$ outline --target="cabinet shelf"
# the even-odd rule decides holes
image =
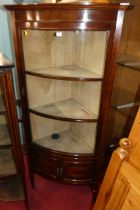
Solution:
[[[38,69],[30,70],[26,70],[25,73],[34,76],[44,77],[48,78],[64,80],[73,80],[96,81],[102,81],[103,77],[102,79],[101,75],[95,73],[87,70],[78,66],[72,65],[65,65],[63,66],[47,67],[48,68]]]
[[[0,178],[4,178],[11,175],[15,175],[16,173],[16,169],[12,153],[10,149],[1,149],[0,152]]]
[[[51,135],[35,140],[34,143],[38,145],[46,148],[49,149],[56,151],[64,152],[68,153],[81,154],[87,154],[92,153],[93,155],[93,149],[90,145],[86,144],[86,141],[84,141],[77,136],[78,135],[73,135],[71,130],[70,129],[65,131],[59,132],[60,137],[57,139],[53,139],[51,136]],[[95,140],[94,141],[95,143]]]
[[[113,90],[112,99],[112,106],[118,108],[122,108],[124,107],[125,109],[125,105],[127,105],[128,103],[128,105],[134,102],[136,104],[138,104],[140,102],[139,98],[136,98],[136,94],[135,94],[131,92],[126,90],[122,90],[118,88],[114,88]]]
[[[97,115],[96,115],[90,111],[88,109],[71,98],[69,99],[68,99],[56,102],[57,103],[52,103],[45,105],[34,107],[33,107],[29,109],[30,111],[31,112],[38,115],[49,118],[54,119],[66,121],[77,122],[97,122],[98,120],[98,119]]]
[[[112,96],[112,108],[127,117],[130,113],[131,111],[132,118],[135,114],[135,109],[133,108],[136,108],[140,106],[140,101],[139,96],[137,99],[136,94],[135,94],[129,91],[123,90],[118,89],[120,88],[114,88]]]
[[[6,125],[0,125],[0,146],[9,145],[11,145],[11,142],[7,127]]]
[[[135,57],[130,55],[120,55],[118,59],[118,64],[131,68],[136,70],[140,70],[140,58]]]

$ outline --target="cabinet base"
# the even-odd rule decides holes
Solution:
[[[61,183],[76,185],[93,185],[94,183],[94,179],[95,169],[97,158],[95,155],[91,154],[73,154],[60,152],[51,150],[40,146],[35,144],[32,144],[32,149],[31,154],[35,154],[32,157],[32,166],[30,176],[32,185],[34,188],[34,182],[33,173],[37,173],[51,180]]]

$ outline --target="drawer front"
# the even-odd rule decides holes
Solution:
[[[55,179],[53,178],[58,178],[59,176],[59,168],[60,162],[59,164],[59,159],[56,158],[52,156],[43,149],[42,149],[39,147],[33,147],[33,153],[32,160],[34,169],[38,172],[46,176]]]
[[[94,177],[94,171],[95,167],[93,163],[94,162],[78,162],[72,161],[74,162],[68,162],[64,161],[62,164],[62,166],[60,171],[60,175],[62,179],[73,182],[78,183],[82,182],[83,184],[87,182],[92,182]]]
[[[46,176],[51,179],[56,180],[63,183],[76,184],[83,184],[92,183],[94,178],[95,168],[95,163],[96,159],[92,156],[81,156],[77,156],[65,154],[60,152],[60,153],[48,150],[39,146],[33,144],[32,149],[32,159],[34,170]]]

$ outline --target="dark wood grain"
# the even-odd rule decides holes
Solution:
[[[40,112],[30,108],[29,110],[30,112],[43,117],[52,119],[64,121],[71,122],[81,122],[79,123],[86,122],[90,123],[97,122],[98,122],[98,118],[94,119],[95,118],[91,119],[87,119],[81,118],[82,119],[78,118],[77,119],[70,117],[72,118],[59,116],[52,115],[45,113]]]
[[[45,8],[46,7],[50,9],[59,8],[59,9],[68,8],[70,11],[73,7],[76,8],[89,8],[87,9],[94,8],[92,7],[99,9],[97,8],[107,9],[105,8],[116,9],[120,9],[125,10],[127,6],[128,7],[132,7],[131,6],[129,2],[131,1],[122,0],[124,1],[119,0],[109,1],[109,2],[105,0],[99,1],[101,0],[95,0],[97,1],[92,0],[94,1],[85,1],[66,3],[54,3],[56,4],[48,3],[42,3],[34,4],[32,3],[24,4],[25,3],[6,5],[3,7],[9,10],[34,10],[38,9],[41,10]]]

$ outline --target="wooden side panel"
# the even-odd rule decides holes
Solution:
[[[132,209],[136,210],[140,209],[140,168],[139,164],[140,160],[140,145],[139,141],[140,137],[140,109],[139,109],[128,139],[121,139],[120,144],[121,148],[114,151],[112,156],[105,176],[93,210],[113,210],[127,210]],[[125,160],[126,158],[121,158],[126,156],[127,157],[127,162],[122,160]],[[118,155],[117,151],[119,151]],[[127,152],[126,154],[125,156],[125,152]],[[122,154],[122,156],[119,155]],[[129,154],[128,158],[127,156]]]
[[[136,189],[131,188],[122,207],[121,210],[139,210],[140,208],[140,193],[135,190]]]
[[[125,152],[120,150],[122,149],[117,149],[119,150],[114,151],[105,175],[101,188],[99,193],[94,207],[93,210],[103,210],[105,207],[108,201],[109,200],[113,185],[117,176],[119,170],[121,166],[122,161],[125,160],[127,153],[121,154],[121,152]]]
[[[140,170],[140,108],[139,108],[136,118],[133,125],[129,136],[129,140],[131,141],[131,145],[132,144],[130,153],[129,158],[129,162],[135,167],[139,170]]]
[[[117,210],[121,209],[121,207],[130,189],[130,186],[128,181],[120,172],[117,178],[110,197],[109,201],[106,206],[105,209],[106,210],[110,210],[114,209]]]
[[[131,205],[131,209],[139,209],[140,209],[140,187],[140,172],[138,171],[132,166],[127,162],[125,161],[122,165],[119,173],[116,180],[115,184],[113,188],[112,194],[108,203],[105,209],[106,210],[112,210],[112,209],[117,210],[128,209],[124,207],[129,206],[129,210]],[[130,201],[131,195],[133,195],[131,202]],[[138,208],[133,208],[136,206]],[[134,194],[135,195],[137,196],[134,197]]]

